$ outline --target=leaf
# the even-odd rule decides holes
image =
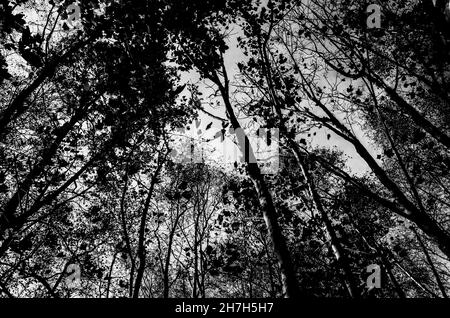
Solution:
[[[187,200],[191,199],[192,197],[192,192],[190,191],[185,191],[182,193],[182,197],[186,199]]]
[[[186,190],[188,185],[189,184],[185,181],[181,182],[181,183],[178,188],[180,190]]]
[[[225,137],[225,131],[226,133],[225,129],[222,129],[222,130],[215,132],[217,133],[213,136],[213,140],[214,139],[220,138],[220,141],[223,142]]]
[[[177,95],[178,95],[185,89],[186,85],[186,84],[183,85],[178,87],[174,90],[174,94]]]
[[[213,250],[213,247],[209,245],[208,245],[205,250],[206,254],[212,254]]]
[[[391,158],[394,154],[394,153],[392,149],[389,149],[385,150],[384,154],[389,158]]]

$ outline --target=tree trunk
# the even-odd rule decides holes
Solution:
[[[417,213],[412,216],[411,219],[417,226],[435,242],[438,247],[446,256],[450,261],[450,235],[433,220],[428,214],[422,213]]]
[[[3,110],[0,114],[0,141],[3,141],[7,131],[8,125],[13,121],[24,113],[28,107],[24,105],[26,101],[35,90],[46,80],[52,77],[55,73],[58,67],[64,63],[67,58],[71,56],[79,49],[85,45],[91,40],[80,41],[70,48],[66,53],[59,57],[57,57],[52,60],[41,69],[38,76],[23,90],[14,98],[10,105]]]
[[[287,246],[286,241],[278,222],[276,209],[273,200],[260,169],[256,162],[253,150],[249,142],[248,137],[244,134],[243,138],[238,138],[238,144],[240,151],[244,154],[248,153],[249,157],[253,159],[247,166],[247,172],[252,181],[257,193],[259,202],[270,238],[280,267],[280,271],[282,279],[283,293],[285,297],[294,298],[299,296],[300,294],[295,272],[290,253]],[[211,79],[217,86],[221,93],[229,118],[231,124],[234,129],[242,131],[241,126],[235,114],[229,98],[229,93],[228,80],[225,68],[223,65],[223,70],[226,83],[222,84],[216,73]],[[248,145],[247,149],[244,147]]]
[[[43,149],[41,155],[42,157],[33,167],[22,182],[18,186],[16,191],[13,195],[3,207],[3,212],[1,216],[3,220],[0,225],[0,236],[2,236],[5,230],[9,228],[18,228],[22,225],[17,220],[17,210],[34,183],[36,178],[40,176],[50,164],[64,138],[68,135],[74,126],[82,116],[81,112],[79,110],[71,119],[59,128],[55,129],[53,142]]]
[[[290,147],[293,151],[295,156],[309,189],[310,194],[313,200],[314,206],[321,216],[325,226],[333,253],[339,266],[343,270],[345,285],[350,297],[357,298],[360,296],[354,276],[352,272],[348,257],[339,240],[333,227],[330,219],[322,204],[321,199],[317,191],[315,183],[306,165],[304,157],[299,150],[297,145],[293,140],[289,138]]]
[[[392,267],[390,263],[385,254],[384,254],[382,250],[380,253],[383,265],[395,289],[398,296],[403,299],[407,297],[406,296],[404,292],[394,274],[392,270]]]
[[[437,282],[439,288],[444,298],[448,298],[445,288],[435,267],[433,262],[423,241],[420,236],[420,234],[416,231],[414,227],[411,227],[411,229],[414,233],[415,234],[420,245],[424,253],[431,268],[433,275],[434,275]]]
[[[176,229],[178,221],[176,221],[174,226],[169,236],[168,248],[166,257],[165,261],[163,277],[163,287],[164,285],[163,296],[165,298],[169,298],[169,270],[171,257],[171,253],[173,241],[173,239]]]
[[[142,213],[139,231],[138,251],[139,265],[134,286],[133,298],[138,298],[140,289],[142,282],[145,270],[146,264],[146,255],[144,242],[145,240],[145,229],[147,222],[147,218],[150,206],[152,196],[153,196],[154,189],[165,159],[167,155],[166,153],[163,158],[158,158],[158,164],[157,168],[152,177],[150,187]]]

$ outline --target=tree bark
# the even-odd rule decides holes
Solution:
[[[414,233],[415,234],[420,245],[424,253],[431,268],[433,275],[434,275],[439,288],[444,298],[448,298],[447,294],[446,293],[445,287],[442,282],[438,272],[437,271],[431,258],[426,246],[421,238],[419,233],[416,231],[414,227],[411,227],[411,229]]]
[[[321,216],[325,226],[330,242],[331,247],[339,267],[343,270],[345,285],[350,297],[357,298],[360,296],[354,276],[352,272],[349,260],[333,227],[330,219],[322,204],[321,199],[317,191],[315,183],[305,163],[302,155],[295,142],[289,139],[291,147],[293,150],[298,163],[309,189],[310,194],[313,200],[314,206]]]
[[[280,268],[284,296],[290,298],[295,298],[300,296],[300,292],[295,272],[290,253],[287,246],[286,241],[278,222],[277,215],[277,211],[274,204],[272,196],[269,190],[259,167],[256,162],[253,150],[246,135],[242,138],[238,138],[238,146],[243,154],[247,154],[254,160],[249,160],[247,167],[247,172],[252,181],[257,193],[260,205],[269,235],[271,239]],[[224,85],[216,74],[210,78],[218,87],[223,99],[229,118],[231,124],[235,131],[243,129],[242,128],[235,114],[229,98],[229,94],[228,79],[226,73],[225,66],[223,66],[224,78]]]
[[[160,158],[158,160],[158,164],[157,168],[152,177],[150,186],[144,206],[141,218],[139,233],[138,249],[137,253],[139,260],[139,265],[137,271],[136,278],[134,286],[133,298],[138,298],[145,270],[146,264],[146,254],[144,242],[145,240],[145,229],[147,222],[148,213],[150,208],[151,199],[153,195],[154,189],[165,159],[168,153],[164,157],[164,159]]]
[[[57,69],[66,59],[72,55],[79,49],[91,41],[89,39],[84,41],[80,41],[71,47],[67,52],[60,56],[53,59],[41,69],[38,76],[33,80],[29,86],[28,86],[17,95],[4,111],[0,113],[0,141],[3,141],[9,124],[24,113],[27,109],[25,102],[36,89],[46,80],[52,77],[55,73]]]

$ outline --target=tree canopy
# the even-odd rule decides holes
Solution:
[[[447,297],[450,289],[450,3],[446,0],[363,1],[227,0],[13,0],[0,3],[0,297],[98,298],[329,297],[354,298]],[[379,24],[373,25],[369,4],[380,9]]]

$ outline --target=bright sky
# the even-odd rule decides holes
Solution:
[[[221,128],[221,122],[212,118],[207,114],[199,112],[200,125],[197,129],[193,123],[191,130],[186,132],[187,136],[200,142],[204,145],[205,153],[210,152],[206,157],[218,163],[227,163],[230,167],[234,163],[239,155],[238,151],[232,140],[228,138],[222,143],[219,138],[209,142],[205,142],[205,140],[212,140],[214,136]],[[323,128],[315,131],[316,135],[311,134],[310,139],[306,136],[301,136],[309,141],[312,147],[323,147],[336,148],[344,152],[347,157],[347,164],[350,170],[354,173],[363,173],[368,171],[368,167],[359,157],[356,153],[352,145],[327,130],[327,129]],[[230,79],[233,79],[239,72],[237,65],[240,62],[244,61],[244,55],[237,45],[237,37],[243,34],[236,25],[229,39],[228,45],[230,49],[225,53],[225,63]],[[29,71],[25,65],[27,64],[16,56],[10,56],[8,61],[10,66],[15,66],[10,71],[15,74],[22,73],[22,76],[26,76]],[[212,107],[208,105],[204,105],[205,110],[221,118],[225,118],[225,108],[220,98],[215,98],[219,103],[219,107]],[[373,156],[376,157],[375,151],[360,129],[356,126],[354,129],[355,133],[362,142],[371,151]],[[182,82],[197,83],[199,78],[197,73],[191,71],[182,75]],[[36,21],[44,19],[38,16],[36,12],[29,10],[24,10],[26,21]],[[204,83],[199,87],[205,98],[214,92]],[[240,117],[241,123],[244,127],[251,124],[251,119]],[[205,132],[206,126],[212,122],[212,128]],[[256,139],[252,138],[251,141],[254,148],[256,147]],[[198,134],[198,129],[202,129],[202,133]],[[331,139],[327,138],[327,134],[331,134]],[[32,24],[31,29],[37,29]]]
[[[355,174],[363,174],[369,171],[369,167],[359,156],[351,144],[331,132],[325,128],[311,131],[311,137],[303,136],[299,136],[299,138],[304,138],[310,143],[311,147],[319,147],[334,148],[343,152],[347,159],[347,165],[350,171]],[[198,128],[193,124],[191,130],[186,132],[189,137],[199,141],[203,138],[207,140],[211,139],[217,131],[221,129],[221,122],[200,111],[199,116],[201,124]],[[211,156],[214,161],[224,161],[230,165],[235,161],[236,155],[236,151],[235,146],[231,140],[227,140],[222,144],[218,139],[205,143],[204,141],[205,152],[212,151]],[[241,50],[238,48],[236,39],[239,33],[237,30],[227,43],[230,49],[225,53],[225,62],[230,80],[239,74],[238,63],[244,61],[244,56]],[[358,138],[369,150],[376,159],[377,152],[358,126],[354,126],[353,129]],[[218,100],[222,106],[217,108],[213,108],[205,104],[205,110],[221,118],[225,118],[225,108],[219,97]],[[197,83],[199,78],[195,72],[190,72],[182,75],[182,82]],[[199,87],[205,98],[213,92],[204,83]],[[240,118],[243,125],[247,124],[251,119]],[[213,123],[212,128],[205,133],[205,128],[211,122]],[[198,129],[203,131],[204,135],[197,135]],[[326,138],[328,134],[332,135],[330,139]],[[315,131],[316,135],[312,135]]]

